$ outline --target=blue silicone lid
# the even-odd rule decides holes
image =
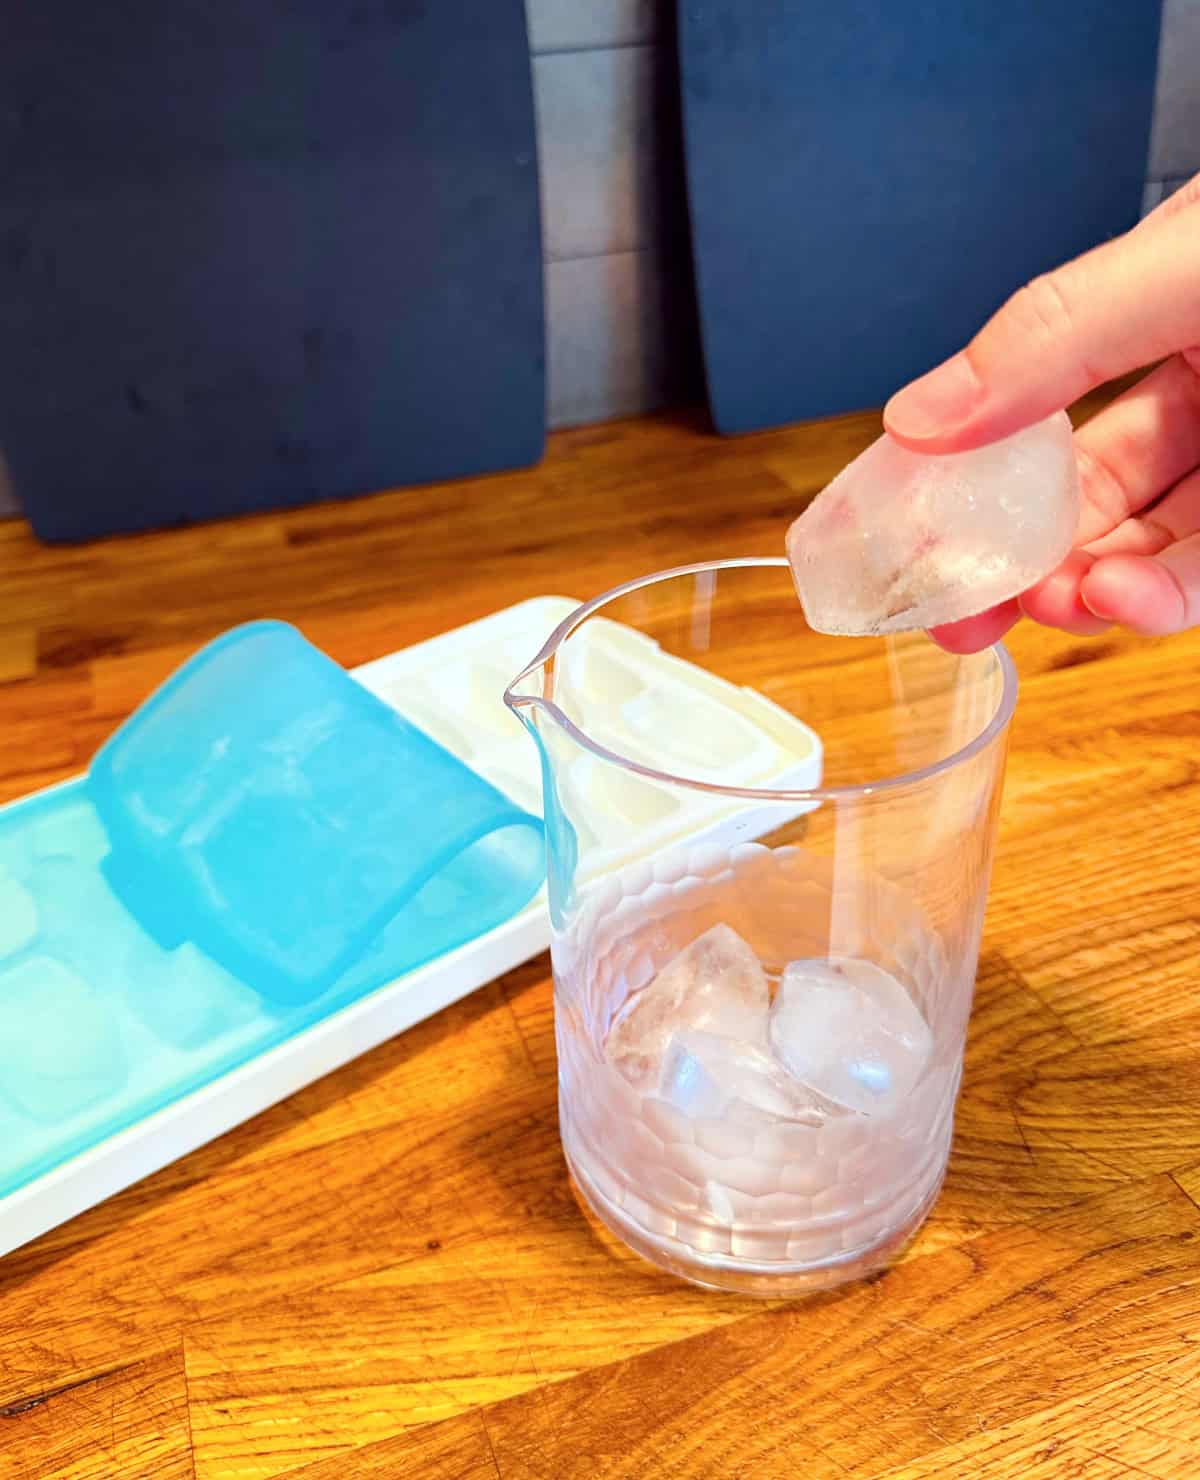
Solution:
[[[235,629],[188,661],[99,751],[88,776],[0,809],[0,1197],[101,1140],[257,1056],[358,998],[502,923],[534,897],[544,875],[542,824],[373,696],[287,625],[270,622]]]
[[[314,994],[348,970],[427,881],[483,838],[512,830],[505,847],[493,849],[452,914],[419,912],[405,921],[404,966],[411,966],[479,934],[480,924],[512,912],[512,898],[528,899],[542,879],[542,824],[359,684],[285,623],[259,622],[232,630],[186,663],[97,753],[90,768],[89,791],[111,841],[104,869],[110,884],[143,926],[168,948],[189,941],[264,994],[292,999]]]

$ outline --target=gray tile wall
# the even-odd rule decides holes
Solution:
[[[526,0],[538,121],[543,213],[548,349],[548,412],[551,425],[562,426],[633,414],[701,395],[686,228],[669,0]],[[1200,0],[1165,0],[1157,96],[1144,208],[1150,209],[1200,168]],[[17,507],[0,463],[0,514]]]
[[[699,394],[699,358],[690,272],[670,5],[664,0],[527,0],[538,126],[546,284],[549,422],[556,427],[634,413]]]
[[[686,219],[682,182],[665,174],[672,145],[659,126],[675,126],[669,79],[673,59],[668,0],[526,0],[534,62],[546,252],[549,419],[554,427],[635,413],[699,392],[691,311],[686,248],[677,237]],[[1200,169],[1200,0],[1165,0],[1155,115],[1143,208],[1148,210]]]
[[[1200,0],[1164,0],[1163,30],[1161,34],[1155,111],[1143,208],[1145,215],[1200,170]]]
[[[1200,0],[1165,0],[1157,85],[1155,116],[1151,142],[1149,176],[1153,180],[1165,180],[1190,176],[1200,170]]]

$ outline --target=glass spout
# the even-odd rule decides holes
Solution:
[[[546,721],[562,721],[562,716],[548,696],[553,684],[553,656],[547,656],[554,642],[553,637],[544,652],[516,677],[505,691],[504,701],[509,710],[520,720],[537,749],[540,770],[546,840],[550,911],[555,930],[564,925],[564,909],[573,898],[573,880],[578,861],[578,838],[562,803],[560,777],[569,774],[571,767],[570,753],[575,747],[561,724]]]
[[[504,703],[531,733],[536,734],[536,718],[545,703],[543,694],[546,664],[542,661],[536,660],[510,683],[504,693]]]

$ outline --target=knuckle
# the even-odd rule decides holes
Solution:
[[[1193,209],[1200,205],[1200,173],[1198,173],[1172,193],[1160,206],[1157,213],[1165,217],[1184,210]]]
[[[1088,500],[1101,516],[1107,528],[1114,528],[1128,515],[1131,502],[1126,486],[1108,459],[1076,439],[1075,450],[1081,478]]]
[[[1066,292],[1059,277],[1053,273],[1046,273],[1034,279],[1017,293],[1012,302],[1014,314],[1032,336],[1047,344],[1056,344],[1072,338],[1075,331],[1075,317]]]

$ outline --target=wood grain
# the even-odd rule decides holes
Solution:
[[[0,1474],[26,1480],[109,1480],[118,1476],[136,1480],[189,1480],[194,1474],[182,1351],[178,1348],[25,1395],[0,1407]]]
[[[1018,1474],[1029,1480],[1116,1480],[1138,1475],[1170,1480],[1193,1474],[1197,1454],[1195,1396],[1200,1390],[1200,1352],[1187,1349],[1173,1358],[1011,1423],[977,1433],[935,1455],[887,1472],[880,1480],[952,1480],[969,1475],[974,1480],[991,1480]]]
[[[501,1476],[515,1480],[680,1474],[770,1480],[793,1476],[877,1476],[890,1467],[954,1447],[983,1431],[1019,1421],[1122,1375],[1194,1354],[1200,1323],[1200,1212],[1170,1178],[1130,1185],[1030,1225],[1015,1227],[909,1262],[870,1282],[805,1303],[761,1311],[707,1333],[477,1411]],[[386,1466],[363,1474],[415,1474],[426,1436],[419,1433],[385,1442]],[[303,1471],[306,1480],[355,1474],[343,1460]]]
[[[590,1226],[574,1201],[558,1149],[552,1002],[547,961],[533,962],[0,1263],[0,1480],[150,1477],[469,1480],[856,1477],[883,1479],[1200,1475],[1200,634],[1147,643],[1112,633],[1092,642],[1024,628],[1011,643],[1023,679],[955,1144],[945,1190],[929,1223],[898,1266],[877,1281],[805,1303],[766,1305],[693,1291],[650,1269]],[[77,548],[42,549],[19,521],[0,525],[0,799],[77,771],[100,741],[193,649],[236,621],[272,614],[294,622],[342,663],[356,664],[536,593],[591,595],[631,573],[695,559],[778,550],[786,520],[878,429],[868,415],[724,443],[682,416],[559,433],[542,467],[522,473]]]

